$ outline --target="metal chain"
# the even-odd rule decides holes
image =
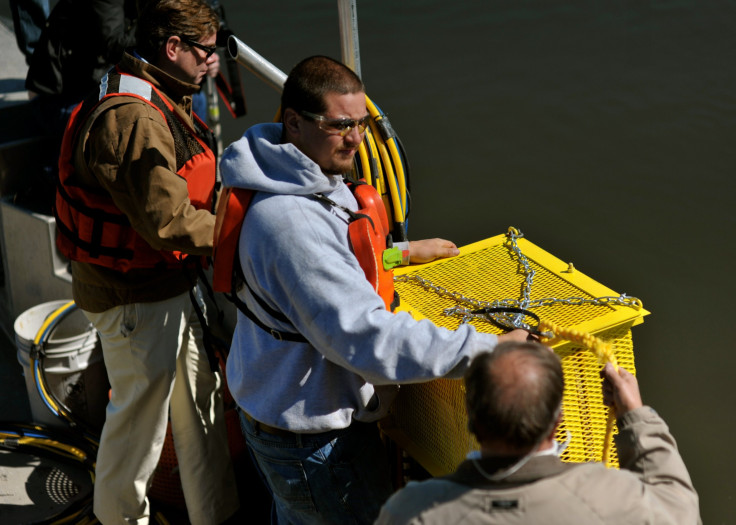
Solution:
[[[519,307],[527,309],[530,303],[531,291],[534,277],[536,272],[532,269],[526,256],[523,254],[518,246],[517,239],[522,238],[524,234],[512,227],[510,227],[507,234],[509,248],[516,255],[520,265],[522,266],[525,277],[525,286],[522,292],[522,298]]]
[[[518,246],[517,239],[522,238],[523,234],[512,227],[507,234],[509,249],[516,255],[525,275],[525,283],[521,299],[504,299],[492,301],[484,301],[467,297],[460,293],[435,284],[417,275],[404,275],[393,278],[396,283],[415,283],[424,289],[444,298],[449,298],[460,305],[444,309],[443,314],[447,316],[461,316],[461,325],[475,318],[487,320],[487,314],[476,314],[472,311],[487,308],[510,307],[529,309],[540,307],[558,305],[579,306],[588,304],[595,306],[625,306],[639,309],[643,307],[641,300],[635,297],[631,297],[624,293],[618,296],[605,296],[594,298],[575,297],[561,298],[550,297],[532,300],[531,293],[535,272]],[[524,314],[492,314],[499,317],[499,321],[509,321],[516,327],[528,329],[528,325],[522,321]]]

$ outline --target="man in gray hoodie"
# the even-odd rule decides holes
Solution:
[[[612,524],[682,524],[693,525],[700,522],[697,495],[673,438],[663,420],[650,408],[643,405],[636,378],[624,369],[615,370],[609,362],[604,369],[604,402],[615,410],[619,431],[615,438],[622,470],[608,469],[599,463],[579,464],[563,463],[558,456],[561,448],[554,438],[560,422],[564,384],[559,358],[538,342],[500,344],[494,352],[475,357],[465,378],[469,426],[481,445],[480,454],[473,454],[451,475],[422,482],[411,482],[388,500],[381,513],[376,525],[521,524],[569,525]]]
[[[460,378],[476,353],[492,350],[500,339],[525,340],[528,334],[521,329],[502,336],[478,333],[467,324],[452,332],[426,320],[416,321],[407,312],[391,313],[366,279],[348,238],[349,212],[359,208],[342,175],[349,172],[364,134],[367,113],[364,85],[351,69],[327,57],[310,57],[297,65],[286,80],[282,97],[282,123],[255,125],[223,153],[221,168],[223,185],[256,191],[242,227],[238,252],[245,284],[237,294],[250,311],[250,316],[239,313],[227,366],[228,385],[243,414],[241,419],[247,443],[271,491],[279,523],[372,523],[391,492],[387,460],[375,423],[386,414],[400,384],[427,381],[441,377]],[[437,239],[410,243],[411,260],[422,261],[458,253],[453,243]]]

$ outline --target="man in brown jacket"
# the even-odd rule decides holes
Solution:
[[[191,97],[206,72],[217,61],[214,48],[219,18],[204,0],[150,0],[139,17],[136,52],[129,54],[101,80],[99,94],[79,106],[71,117],[62,146],[56,207],[59,249],[72,260],[73,296],[99,333],[112,390],[96,463],[94,512],[103,524],[148,524],[150,512],[146,495],[163,446],[167,425],[170,419],[189,518],[192,524],[218,524],[234,513],[238,506],[235,480],[228,450],[222,403],[221,380],[210,368],[202,343],[202,328],[189,294],[199,299],[191,263],[212,252],[214,218],[212,214],[216,161],[206,127],[191,114]]]
[[[651,408],[643,406],[636,378],[624,369],[616,371],[609,363],[604,369],[604,402],[613,408],[618,418],[619,434],[615,437],[622,470],[608,469],[599,463],[581,464],[562,463],[558,457],[559,447],[554,438],[561,416],[561,404],[564,386],[562,370],[558,357],[541,343],[511,343],[499,344],[493,352],[476,356],[465,376],[469,426],[481,445],[480,454],[471,456],[451,475],[422,482],[412,482],[391,497],[382,509],[377,525],[419,524],[585,524],[700,524],[698,498],[674,440],[663,420]]]

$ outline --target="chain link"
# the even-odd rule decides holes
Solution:
[[[507,234],[508,239],[505,244],[516,256],[525,276],[525,283],[521,299],[505,299],[490,301],[485,301],[467,297],[460,293],[435,284],[417,275],[401,275],[394,278],[395,283],[413,283],[443,298],[454,300],[459,305],[444,309],[443,314],[447,316],[461,316],[461,325],[475,319],[487,320],[487,313],[473,313],[473,311],[488,308],[510,307],[526,309],[559,305],[574,306],[590,305],[597,306],[624,306],[639,309],[643,307],[641,300],[635,297],[631,297],[624,293],[618,296],[604,296],[595,298],[575,297],[561,298],[549,297],[532,300],[531,293],[535,271],[518,246],[517,239],[522,238],[523,234],[511,226]],[[494,313],[493,316],[500,322],[509,322],[519,328],[530,329],[529,325],[523,322],[524,314],[504,314]]]
[[[523,238],[523,233],[512,227],[510,227],[507,233],[507,245],[512,252],[516,255],[519,263],[523,269],[523,272],[525,276],[525,285],[522,291],[522,298],[519,307],[524,308],[528,308],[531,300],[531,290],[536,271],[532,269],[526,256],[523,254],[518,246],[517,239]]]

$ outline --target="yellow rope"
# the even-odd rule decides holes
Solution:
[[[613,365],[616,371],[618,371],[618,366],[614,351],[614,345],[599,338],[591,334],[570,328],[562,327],[546,320],[541,320],[539,327],[540,331],[547,332],[551,332],[557,337],[582,344],[592,352],[598,358],[600,363],[604,365],[609,362]],[[602,454],[602,462],[608,467],[610,467],[610,457],[613,432],[613,428],[615,421],[615,412],[609,408],[608,414],[607,425]]]

